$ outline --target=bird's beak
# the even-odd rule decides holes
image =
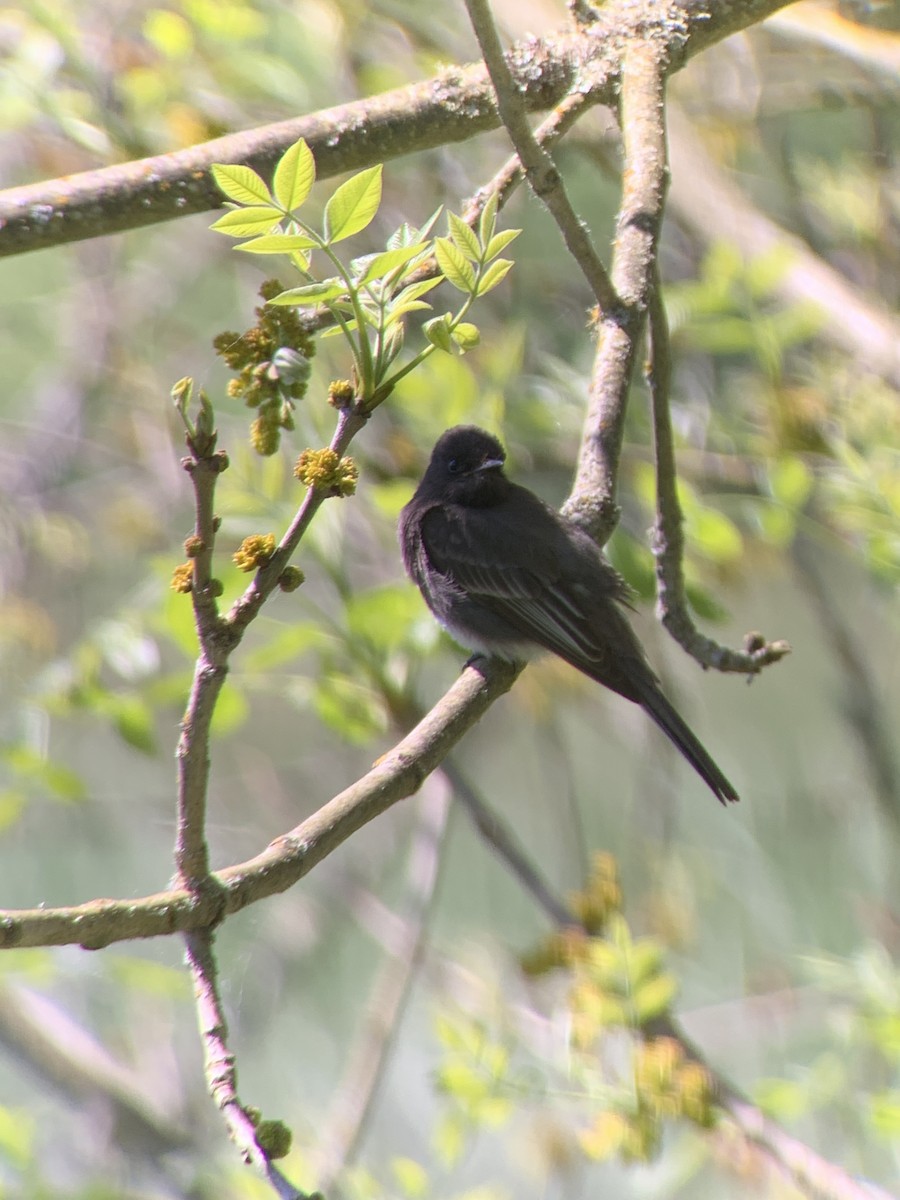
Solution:
[[[496,468],[503,468],[505,459],[495,458],[491,458],[484,461],[477,469],[479,471],[483,471]]]

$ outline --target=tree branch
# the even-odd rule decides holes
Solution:
[[[407,894],[404,913],[398,915],[399,931],[369,996],[359,1033],[348,1055],[343,1080],[324,1120],[320,1141],[318,1185],[323,1192],[330,1193],[338,1173],[355,1158],[373,1103],[381,1083],[407,1001],[422,957],[442,863],[450,804],[449,789],[432,776],[433,787],[424,790],[407,868]]]
[[[208,930],[196,930],[186,934],[187,961],[192,975],[209,1093],[222,1113],[230,1136],[240,1151],[245,1162],[267,1179],[281,1200],[306,1200],[305,1195],[286,1180],[273,1164],[269,1155],[257,1139],[258,1123],[253,1120],[239,1100],[234,1056],[228,1046],[228,1028],[218,984],[218,975],[213,950],[213,934]]]
[[[651,296],[649,313],[650,345],[647,367],[647,377],[653,415],[657,515],[651,538],[651,547],[655,558],[657,587],[657,616],[672,637],[705,668],[713,667],[719,671],[758,674],[765,666],[778,661],[791,652],[787,641],[766,642],[758,633],[747,634],[743,652],[732,650],[717,643],[699,632],[689,612],[686,594],[683,567],[684,550],[683,517],[677,491],[677,475],[670,410],[671,359],[667,320],[659,283],[657,278]]]
[[[379,759],[370,771],[252,859],[211,874],[210,879],[221,887],[221,894],[193,893],[179,888],[134,900],[97,900],[78,906],[0,912],[0,948],[77,944],[93,950],[115,942],[207,928],[252,903],[288,889],[353,834],[392,805],[416,792],[459,740],[476,723],[498,697],[510,689],[519,671],[500,661],[479,660],[466,668],[441,700],[393,749]]]
[[[227,136],[183,150],[13,189],[0,195],[0,257],[119,232],[222,207],[222,197],[209,172],[215,162],[243,163],[268,176],[282,153],[300,137],[305,137],[315,155],[319,177],[324,178],[403,155],[466,139],[499,124],[486,72],[481,64],[449,68],[433,79],[310,115]],[[557,104],[573,87],[588,86],[596,102],[614,103],[620,46],[653,30],[665,39],[678,69],[693,55],[785,7],[789,0],[720,0],[712,9],[707,0],[649,0],[637,5],[630,0],[609,0],[588,33],[529,40],[514,47],[507,59],[527,107],[534,112]]]
[[[549,153],[534,135],[528,122],[524,103],[505,59],[493,19],[488,0],[465,0],[469,17],[484,57],[485,63],[495,90],[498,111],[516,151],[527,180],[535,194],[545,205],[555,221],[571,254],[586,278],[601,312],[609,312],[615,306],[617,297],[587,228],[577,215],[569,199],[562,179]]]
[[[681,222],[705,243],[727,230],[741,231],[734,243],[746,261],[778,253],[784,267],[773,288],[788,303],[806,305],[819,311],[823,325],[819,335],[853,358],[863,372],[874,374],[900,389],[900,322],[895,315],[879,307],[797,238],[759,211],[713,163],[683,114],[673,104],[668,115],[675,169],[672,186],[672,206]],[[715,230],[711,228],[708,215],[713,210],[717,215]]]
[[[602,545],[607,541],[618,521],[617,482],[629,390],[651,291],[667,181],[667,169],[663,110],[668,47],[653,38],[627,45],[622,62],[620,109],[624,156],[622,195],[618,216],[611,275],[617,298],[616,306],[598,315],[598,339],[573,495],[564,507],[564,513],[584,527]]]

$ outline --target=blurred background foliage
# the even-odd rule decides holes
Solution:
[[[813,1146],[852,1172],[896,1187],[900,1176],[900,943],[898,725],[900,714],[900,415],[896,380],[836,343],[816,306],[784,299],[790,249],[742,256],[742,225],[719,211],[686,214],[672,205],[661,259],[675,350],[674,407],[692,603],[714,637],[735,644],[751,627],[792,642],[793,656],[752,683],[700,673],[652,622],[652,466],[646,394],[635,385],[622,473],[623,520],[609,551],[642,600],[639,630],[670,691],[744,796],[738,811],[719,812],[642,716],[554,662],[534,666],[456,752],[456,768],[509,823],[560,894],[582,886],[595,847],[618,859],[632,936],[651,939],[678,988],[677,1012],[713,1064]],[[174,746],[195,650],[189,601],[167,586],[191,523],[191,499],[169,387],[187,373],[209,390],[232,465],[219,486],[219,574],[229,599],[244,586],[230,556],[248,533],[282,532],[299,499],[292,459],[331,437],[327,382],[349,372],[335,339],[321,343],[310,388],[279,454],[263,461],[248,447],[249,412],[224,396],[229,375],[210,347],[217,332],[249,327],[265,265],[235,254],[203,216],[3,262],[0,555],[1,904],[11,909],[160,890],[172,869]],[[719,1137],[672,1129],[653,1161],[624,1167],[608,1159],[611,1131],[578,1141],[610,1085],[560,1068],[566,988],[523,976],[517,961],[546,933],[546,922],[456,809],[433,834],[437,891],[416,897],[416,856],[432,797],[426,792],[369,826],[296,888],[231,920],[218,938],[243,1097],[291,1124],[297,1140],[287,1173],[314,1182],[328,1136],[341,1126],[340,1092],[376,981],[392,965],[395,925],[426,911],[427,947],[343,1193],[354,1196],[500,1195],[751,1196],[776,1188],[752,1154]],[[215,865],[247,858],[356,777],[396,738],[398,716],[439,696],[464,658],[438,631],[401,571],[393,526],[437,434],[453,422],[478,422],[503,434],[515,476],[558,503],[569,485],[592,356],[586,293],[544,211],[520,192],[501,221],[522,228],[515,270],[478,310],[483,345],[466,357],[434,356],[404,383],[352,448],[362,470],[357,497],[325,505],[299,555],[305,586],[272,600],[241,649],[217,713],[211,835]],[[6,187],[157,152],[404,84],[476,56],[461,5],[406,5],[390,0],[23,0],[0,11],[0,179]],[[0,1194],[28,1196],[261,1196],[225,1141],[205,1089],[179,944],[166,941],[103,951],[9,952],[0,958]],[[716,46],[675,78],[671,95],[716,173],[853,284],[875,309],[896,311],[900,260],[897,84],[882,63],[897,52],[897,9],[806,5],[799,31],[774,22]],[[508,153],[498,134],[387,164],[383,209],[354,252],[368,252],[405,218],[417,223],[477,190]],[[592,114],[558,154],[580,210],[603,246],[617,203],[616,138],[608,116]],[[554,28],[563,6],[536,0],[494,6],[510,37]]]

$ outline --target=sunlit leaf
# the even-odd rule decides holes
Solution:
[[[424,247],[422,243],[417,243],[412,245],[401,247],[374,255],[369,261],[359,281],[362,284],[384,276],[404,265],[422,251]]]
[[[522,231],[519,229],[508,229],[502,231],[491,238],[485,253],[485,261],[491,261],[507,247],[513,240],[519,236]]]
[[[235,248],[241,251],[251,253],[264,254],[287,253],[316,247],[318,243],[303,234],[274,233],[261,236],[244,243]]]
[[[284,153],[276,168],[273,180],[273,190],[278,203],[287,211],[293,211],[300,207],[307,198],[315,181],[316,173],[314,157],[305,140],[301,138]]]
[[[472,294],[475,286],[475,273],[471,263],[452,241],[447,238],[436,238],[435,243],[435,256],[439,267],[444,277],[458,290],[468,295]]]
[[[278,224],[282,215],[279,209],[269,206],[252,206],[229,211],[215,221],[209,228],[232,237],[254,237],[269,232]]]
[[[329,245],[339,242],[365,229],[377,213],[381,201],[382,185],[382,166],[378,164],[354,175],[338,188],[327,203],[324,216],[325,239]]]
[[[481,261],[481,248],[476,235],[469,225],[454,213],[448,211],[448,222],[452,241],[459,251],[468,259],[473,262]]]
[[[515,263],[511,260],[501,259],[496,260],[488,267],[479,281],[477,293],[479,297],[486,294],[501,283]]]
[[[214,180],[219,188],[227,198],[243,206],[271,205],[272,196],[267,185],[258,173],[244,165],[212,164],[211,171]],[[216,223],[212,228],[218,228]]]
[[[266,303],[273,305],[289,305],[308,306],[327,302],[346,295],[347,291],[346,283],[339,279],[328,279],[286,290]]]
[[[727,563],[737,560],[743,553],[743,538],[737,526],[726,516],[717,510],[709,508],[701,508],[692,518],[689,525],[689,534],[692,542],[705,556],[718,563]]]
[[[129,745],[143,753],[150,755],[156,753],[157,745],[152,714],[147,704],[139,696],[131,695],[116,698],[110,714],[119,736]]]

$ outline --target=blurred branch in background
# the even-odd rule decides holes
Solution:
[[[387,957],[370,991],[357,1035],[346,1055],[344,1074],[322,1123],[316,1150],[318,1187],[327,1194],[334,1188],[337,1176],[355,1161],[398,1034],[409,996],[417,976],[427,941],[441,869],[451,805],[449,791],[440,776],[431,776],[422,789],[407,863],[406,894],[395,908],[396,932],[380,929],[375,939],[384,946]],[[377,920],[377,912],[370,911],[369,895],[357,895],[350,901],[357,924],[370,928]]]
[[[857,361],[865,372],[883,377],[893,388],[900,388],[900,321],[848,281],[836,269],[813,253],[801,240],[761,212],[713,162],[688,120],[674,103],[668,113],[672,168],[670,199],[672,213],[702,241],[731,240],[746,261],[778,253],[784,265],[772,287],[785,303],[810,305],[822,317],[819,335]]]
[[[900,825],[900,782],[893,729],[884,719],[884,703],[872,673],[858,643],[858,627],[845,617],[823,574],[816,547],[809,537],[799,536],[794,544],[794,558],[802,583],[815,607],[825,636],[841,672],[841,704],[845,717],[859,741],[874,793],[888,818],[896,825]]]

